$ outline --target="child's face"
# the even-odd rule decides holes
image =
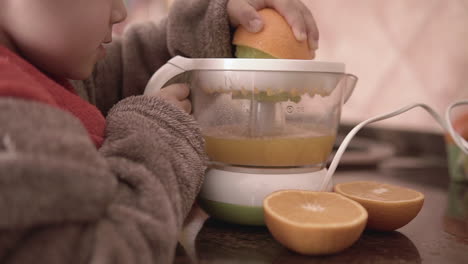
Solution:
[[[6,8],[1,21],[4,32],[18,52],[28,60],[44,71],[52,75],[74,79],[85,79],[90,75],[96,62],[106,55],[102,44],[112,41],[112,25],[124,20],[126,16],[126,11],[122,0],[1,0]]]

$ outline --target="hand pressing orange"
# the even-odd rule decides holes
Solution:
[[[251,33],[255,33],[262,30],[265,22],[257,11],[267,8],[270,8],[276,11],[282,16],[283,16],[290,26],[295,36],[298,41],[303,41],[307,40],[311,50],[315,50],[318,48],[319,32],[313,16],[310,10],[299,0],[230,0],[227,5],[227,10],[231,25],[234,27],[241,25]]]

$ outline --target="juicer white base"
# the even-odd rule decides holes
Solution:
[[[311,172],[288,174],[259,174],[229,171],[211,168],[206,172],[205,180],[200,193],[200,198],[212,201],[235,205],[254,207],[262,207],[263,199],[268,195],[273,192],[284,189],[319,190],[321,184],[326,174],[326,169]],[[331,182],[326,190],[331,190],[332,186]]]

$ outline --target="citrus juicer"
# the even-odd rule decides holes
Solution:
[[[199,197],[199,204],[213,217],[238,224],[263,225],[262,200],[272,192],[283,189],[319,190],[326,173],[325,166],[333,147],[340,119],[342,105],[351,95],[357,80],[356,76],[345,73],[345,65],[341,63],[306,60],[271,59],[192,59],[176,56],[158,70],[149,81],[144,93],[160,89],[171,83],[182,81],[188,83],[191,93],[193,115],[199,124],[206,143],[206,149],[210,162]]]

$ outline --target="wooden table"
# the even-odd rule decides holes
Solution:
[[[443,168],[395,169],[384,169],[369,168],[357,170],[342,170],[337,172],[334,177],[335,183],[359,180],[373,180],[395,184],[419,190],[425,194],[425,202],[421,211],[413,221],[396,231],[384,233],[365,231],[360,239],[350,248],[340,253],[334,255],[317,257],[300,255],[286,249],[272,238],[266,227],[255,227],[234,225],[210,219],[205,223],[196,240],[196,247],[199,263],[340,263],[350,264],[359,263],[468,263],[468,184],[450,183],[447,170]],[[182,248],[178,248],[175,263],[190,263]]]

